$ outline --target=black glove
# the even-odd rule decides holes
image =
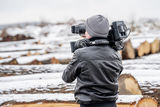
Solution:
[[[90,40],[88,39],[82,39],[80,40],[79,40],[75,42],[71,42],[71,51],[73,52],[78,49],[80,48],[87,47],[89,46],[90,42]]]
[[[124,48],[124,44],[123,41],[116,41],[112,47],[111,45],[112,48],[116,50],[116,51],[121,50]]]
[[[89,46],[90,41],[87,39],[83,39],[76,41],[75,46],[76,49],[85,47]]]

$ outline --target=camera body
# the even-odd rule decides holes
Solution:
[[[128,29],[126,25],[125,25],[123,21],[115,21],[117,22],[113,22],[111,26],[111,29],[109,31],[108,40],[112,42],[117,41],[123,40],[124,39],[128,37],[127,30],[128,32]]]
[[[109,41],[109,45],[116,50],[122,50],[124,46],[123,41],[125,39],[129,36],[130,30],[131,29],[128,29],[124,22],[125,21],[114,21],[116,22],[112,22],[111,29],[110,28],[109,33],[107,37],[105,38]],[[83,35],[84,35],[86,31],[86,27],[84,23],[80,23],[82,24],[72,26],[71,29],[72,33]]]

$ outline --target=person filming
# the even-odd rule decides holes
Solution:
[[[127,33],[126,33],[128,29],[126,27],[123,21],[115,22],[112,23],[111,30],[109,24],[108,19],[101,15],[94,15],[96,16],[89,17],[85,22],[85,23],[77,25],[78,26],[72,26],[72,33],[76,33],[81,35],[84,39],[79,40],[74,43],[74,49],[71,50],[74,52],[73,58],[66,68],[63,73],[62,78],[65,82],[70,83],[77,79],[77,83],[76,83],[74,95],[75,95],[76,102],[80,104],[80,107],[116,107],[116,101],[118,97],[118,79],[123,69],[121,57],[118,51],[119,50],[123,49],[123,40],[128,37]]]

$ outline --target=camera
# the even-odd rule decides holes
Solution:
[[[129,35],[128,30],[129,32],[129,30],[125,24],[124,25],[124,21],[115,21],[117,22],[113,22],[111,26],[111,29],[109,31],[108,40],[112,42],[117,41],[119,41],[128,37]]]
[[[109,42],[109,45],[116,50],[122,50],[124,46],[123,42],[125,38],[126,39],[129,35],[130,33],[130,29],[128,29],[124,22],[125,21],[114,21],[116,22],[112,22],[112,24],[110,28],[109,33],[106,37],[106,38]],[[82,24],[72,26],[71,29],[72,33],[83,35],[84,35],[86,31],[86,27],[84,23],[80,23]],[[74,48],[73,44],[72,42],[71,46],[72,50],[71,48],[72,52],[74,51],[73,46]]]
[[[71,32],[73,33],[82,35],[85,34],[86,30],[86,27],[84,23],[80,23],[82,24],[76,25],[71,27]]]

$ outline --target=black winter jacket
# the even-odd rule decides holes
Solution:
[[[122,65],[121,58],[118,52],[111,48],[110,46],[106,45],[99,45],[97,46],[91,46],[78,49],[75,51],[73,57],[71,61],[63,73],[62,78],[64,81],[69,83],[73,81],[77,78],[77,83],[75,89],[75,98],[77,102],[78,103],[83,104],[87,104],[103,102],[114,101],[117,99],[118,89],[118,78],[123,69]]]

